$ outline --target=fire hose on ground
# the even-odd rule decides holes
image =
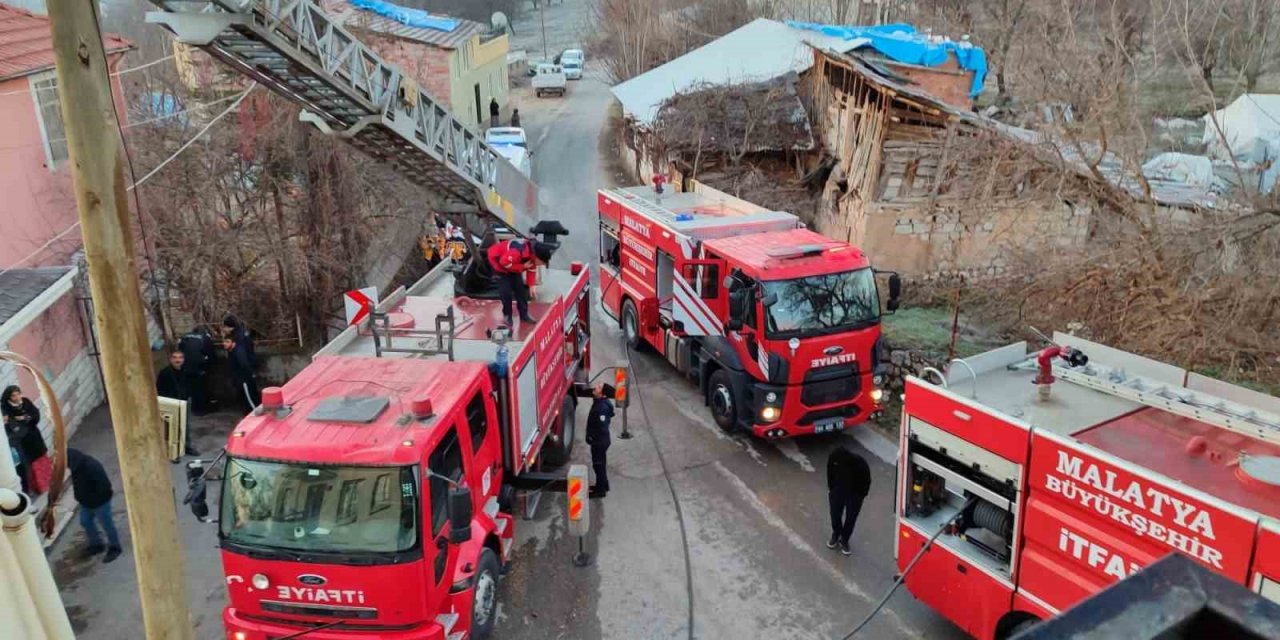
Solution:
[[[896,591],[923,555],[929,550],[936,539],[952,524],[977,501],[977,497],[970,497],[963,507],[951,518],[938,529],[924,544],[903,570],[895,579],[893,584],[868,615],[851,631],[839,640],[847,640],[855,635],[865,627],[883,607]]]

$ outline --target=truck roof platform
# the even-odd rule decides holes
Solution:
[[[601,190],[601,198],[612,198],[652,220],[680,234],[700,239],[708,239],[748,232],[794,229],[800,226],[798,218],[789,212],[774,211],[701,185],[695,181],[693,191],[669,192],[659,195],[650,187],[640,186]]]
[[[498,345],[490,338],[490,332],[504,324],[500,301],[496,299],[481,299],[455,295],[452,273],[443,269],[443,263],[406,290],[393,294],[378,305],[378,312],[388,314],[391,331],[380,336],[385,350],[389,338],[393,348],[432,350],[440,348],[437,337],[431,334],[435,329],[437,316],[446,313],[451,304],[454,309],[453,349],[455,359],[491,362],[496,358]],[[540,321],[551,311],[558,292],[569,292],[573,287],[576,277],[567,271],[551,269],[541,269],[542,284],[531,289],[529,308],[531,316]],[[359,329],[351,326],[315,355],[375,356],[376,352],[374,338],[366,320]],[[515,362],[527,345],[537,325],[517,322],[507,342],[511,362]],[[384,351],[384,357],[447,358],[447,354],[407,353]]]
[[[946,376],[948,390],[966,401],[994,410],[1034,428],[1070,438],[1244,508],[1280,519],[1280,403],[1279,399],[1228,384],[1163,363],[1064,334],[1054,334],[1055,344],[1077,348],[1090,358],[1087,367],[1071,367],[1061,360],[1055,360],[1049,399],[1038,398],[1036,354],[1024,341],[953,363]]]

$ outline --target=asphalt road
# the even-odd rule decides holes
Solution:
[[[563,495],[547,495],[533,520],[519,522],[514,570],[505,584],[497,636],[504,638],[840,638],[863,617],[891,584],[894,572],[892,504],[893,468],[866,450],[851,433],[772,443],[723,434],[711,420],[694,385],[677,378],[665,362],[649,354],[635,354],[636,398],[628,412],[633,439],[615,438],[609,454],[612,491],[606,499],[591,503],[592,532],[587,543],[595,562],[585,569],[572,566],[577,541],[565,533]],[[572,232],[555,261],[597,262],[595,190],[625,179],[610,172],[610,141],[602,136],[612,95],[590,63],[586,79],[571,83],[566,98],[518,96],[523,123],[533,144],[533,175],[560,221]],[[855,534],[853,557],[844,557],[824,547],[829,534],[824,473],[827,454],[839,444],[856,449],[873,462],[874,483]],[[964,637],[964,633],[900,590],[859,638]],[[594,362],[598,368],[623,359],[616,323],[598,308],[594,323]],[[580,441],[574,458],[586,464],[589,453]],[[586,407],[580,407],[579,424],[585,419]]]

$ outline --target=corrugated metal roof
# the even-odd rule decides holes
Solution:
[[[481,23],[469,20],[454,18],[459,24],[453,31],[446,31],[410,26],[392,19],[365,11],[355,10],[346,13],[345,27],[361,29],[380,34],[402,38],[446,49],[456,49],[468,42],[473,36],[487,32],[489,27]]]
[[[680,57],[614,87],[612,91],[621,103],[626,114],[646,126],[652,125],[662,104],[675,95],[702,86],[724,86],[772,80],[791,72],[803,72],[813,65],[813,52],[810,45],[842,52],[867,44],[865,40],[845,40],[790,27],[780,22],[760,18]]]
[[[49,18],[0,3],[0,81],[20,77],[54,68],[53,45]],[[114,34],[106,34],[103,39],[107,53],[125,51],[132,47],[130,42]]]

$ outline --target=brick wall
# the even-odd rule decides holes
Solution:
[[[357,30],[358,37],[386,60],[398,66],[432,96],[452,109],[452,71],[450,65],[450,59],[453,51],[424,44],[378,34],[363,30]]]
[[[928,93],[941,101],[967,111],[971,108],[972,102],[969,96],[974,76],[974,72],[961,69],[954,54],[949,54],[946,64],[936,67],[928,67],[898,63],[886,60],[879,61],[895,72],[911,81],[911,87]]]

